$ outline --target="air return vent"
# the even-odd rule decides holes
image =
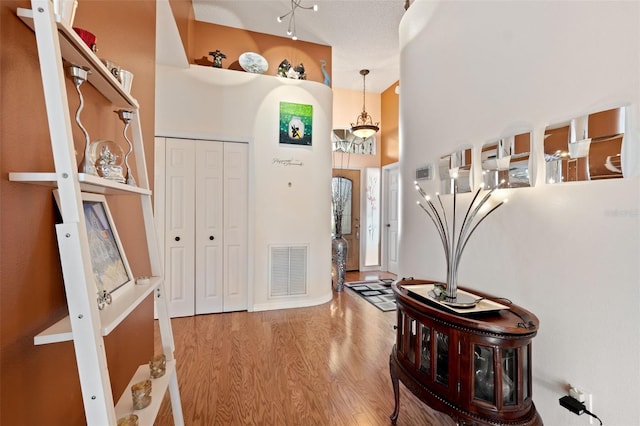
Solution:
[[[270,246],[270,281],[269,285],[271,297],[292,296],[307,294],[307,269],[308,249],[308,245],[290,245],[286,246]]]

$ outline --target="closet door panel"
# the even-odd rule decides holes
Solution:
[[[223,311],[246,310],[248,305],[247,297],[248,265],[247,226],[248,172],[248,145],[239,143],[224,143],[224,200],[223,204],[224,214],[224,284]]]
[[[210,141],[197,141],[195,145],[195,158],[196,200],[195,205],[196,219],[196,229],[195,233],[196,247],[195,263],[196,285],[195,309],[197,314],[223,312],[223,251],[222,247],[224,238],[223,229],[223,178],[224,166],[223,143]]]
[[[181,140],[167,139],[166,144],[166,169],[165,178],[166,192],[165,267],[166,287],[169,293],[169,313],[170,317],[189,316],[194,314],[194,272],[193,267],[194,245],[194,225],[193,206],[195,193],[193,172],[194,166],[194,158],[192,148]]]

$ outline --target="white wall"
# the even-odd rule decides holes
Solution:
[[[638,165],[638,136],[638,104],[640,100],[640,2],[490,2],[439,2],[416,0],[405,16],[400,27],[401,47],[400,150],[402,183],[401,196],[400,275],[445,280],[444,252],[432,224],[415,205],[416,197],[412,182],[416,166],[429,163],[463,145],[472,144],[477,160],[482,143],[523,127],[534,129],[535,187],[507,191],[510,201],[480,226],[466,248],[459,273],[459,284],[508,298],[536,314],[540,320],[540,330],[533,344],[534,401],[546,425],[589,425],[588,416],[577,416],[558,405],[570,382],[593,394],[593,411],[608,425],[640,425],[637,403],[640,399],[640,180],[637,176]],[[543,181],[542,139],[545,126],[587,113],[627,104],[631,105],[624,149],[630,178],[611,181],[546,185]],[[436,180],[424,189],[434,193],[439,186]]]
[[[199,66],[177,68],[158,65],[156,76],[156,135],[173,137],[248,142],[250,155],[249,202],[249,302],[250,310],[262,310],[306,306],[323,303],[332,298],[331,281],[330,220],[332,91],[322,84]],[[309,245],[308,291],[306,296],[270,298],[268,290],[269,274],[269,245]],[[281,101],[313,105],[313,141],[310,147],[279,144],[279,107]],[[275,160],[290,160],[301,165],[285,165]]]

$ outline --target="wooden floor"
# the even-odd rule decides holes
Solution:
[[[335,293],[332,301],[316,307],[248,313],[240,312],[172,319],[182,405],[186,425],[291,425],[300,426],[323,425],[389,425],[394,400],[388,366],[389,354],[395,339],[396,312],[382,312],[346,288],[342,293]],[[401,385],[401,407],[397,425],[454,425],[449,418],[428,408]],[[173,425],[170,405],[165,397],[156,425]],[[349,273],[346,281],[392,277],[384,273]],[[156,327],[156,353],[161,351]]]

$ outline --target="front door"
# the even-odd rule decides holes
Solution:
[[[346,271],[355,271],[359,270],[360,260],[360,170],[338,169],[333,169],[333,176],[343,178],[348,180],[350,184],[340,186],[347,191],[342,198],[346,201],[342,221],[342,231],[343,237],[348,243]]]

